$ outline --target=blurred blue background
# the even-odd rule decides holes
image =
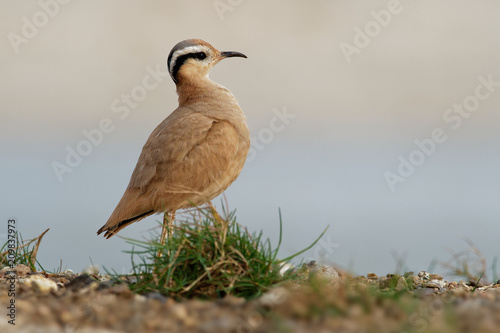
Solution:
[[[498,38],[500,2],[492,1],[299,1],[170,1],[72,1],[65,4],[54,0],[17,2],[1,0],[0,9],[0,107],[0,238],[5,239],[8,218],[14,217],[24,238],[33,238],[49,228],[37,256],[46,269],[67,268],[79,271],[92,263],[126,273],[131,269],[130,255],[121,252],[131,247],[118,237],[107,240],[96,236],[123,194],[142,147],[151,131],[178,106],[174,83],[165,75],[165,58],[176,43],[187,38],[202,38],[219,49],[244,52],[249,59],[230,59],[215,66],[210,78],[232,90],[247,116],[254,148],[239,179],[225,192],[230,209],[237,209],[238,221],[253,232],[261,230],[277,245],[279,229],[278,208],[282,211],[284,226],[282,258],[306,247],[330,224],[323,241],[298,259],[336,263],[359,274],[395,272],[398,260],[404,260],[405,270],[427,270],[433,260],[449,261],[448,249],[457,252],[468,248],[463,237],[473,240],[491,265],[499,253],[500,215],[500,130],[500,42]],[[120,231],[122,237],[144,238],[161,217],[155,215]],[[80,161],[66,162],[68,149],[83,152]],[[428,143],[436,128],[445,134],[444,142]],[[415,140],[426,141],[433,152],[427,155],[416,145]],[[104,118],[110,123],[109,133],[95,134]],[[84,131],[93,132],[96,144],[88,145]],[[123,95],[131,95],[135,104],[126,105]],[[433,271],[447,275],[447,270],[439,265]],[[143,90],[145,79],[156,88]],[[126,107],[128,112],[114,112],[118,106]],[[220,207],[220,197],[213,202]]]

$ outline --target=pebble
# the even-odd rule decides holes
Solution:
[[[67,289],[75,291],[83,288],[89,285],[96,280],[86,274],[82,274],[73,279],[68,283],[65,286]]]
[[[312,269],[318,265],[317,261],[313,260],[309,262],[304,264],[306,268],[310,270],[311,269]]]
[[[89,275],[97,275],[99,274],[99,270],[98,266],[90,265],[86,268],[81,272]]]
[[[459,284],[459,286],[463,289],[467,290],[468,291],[472,290],[472,289],[469,285],[465,284],[465,282],[464,281],[460,281]]]
[[[157,300],[163,303],[165,303],[166,299],[167,299],[164,295],[158,292],[151,292],[147,294],[146,293],[146,298],[153,300]]]
[[[38,275],[32,275],[27,278],[23,279],[19,279],[19,282],[27,286],[36,291],[38,291],[42,294],[47,294],[51,292],[51,291],[56,292],[58,289],[57,283],[41,275],[37,274]]]
[[[271,289],[262,295],[259,299],[259,303],[263,305],[272,306],[273,306],[284,303],[290,295],[290,290],[286,288],[277,286]]]
[[[430,279],[430,275],[429,273],[425,271],[422,271],[418,273],[418,277],[419,277],[425,280],[429,280]]]
[[[9,274],[14,273],[19,279],[19,277],[23,277],[31,273],[31,269],[27,266],[23,264],[19,264],[12,269],[8,266],[4,267],[0,270],[0,277],[4,277]]]
[[[429,277],[430,280],[438,280],[442,281],[443,279],[443,277],[441,275],[437,274],[430,274]]]
[[[396,290],[400,291],[408,288],[408,284],[406,280],[403,276],[400,276],[397,281]]]
[[[17,265],[14,269],[19,278],[20,277],[25,276],[32,272],[31,268],[23,264],[19,264],[21,265]]]
[[[12,272],[14,271],[8,266],[1,268],[0,271],[0,278],[3,278],[7,276],[7,275],[11,275],[11,271]]]
[[[435,294],[435,290],[432,288],[418,288],[412,291],[415,295],[416,295],[420,297],[424,297],[426,296],[433,295]]]
[[[104,282],[113,280],[112,279],[112,277],[110,275],[106,274],[107,275],[100,275],[99,277],[99,281]]]
[[[295,267],[291,264],[289,263],[285,263],[280,266],[279,274],[282,276],[284,276],[284,274],[294,268]]]
[[[334,281],[339,279],[340,275],[338,271],[335,267],[327,265],[316,265],[315,267],[310,270],[309,276],[309,280],[320,279],[326,280],[329,281]]]
[[[112,287],[113,285],[111,281],[106,281],[102,282],[99,282],[96,289],[98,291],[108,288]]]
[[[435,288],[442,289],[446,287],[446,282],[442,282],[444,281],[433,279],[435,280],[431,280],[425,283],[424,286],[427,288]]]
[[[411,275],[413,276],[405,277],[410,280],[411,280],[412,284],[416,286],[421,284],[422,283],[422,279],[417,276]]]
[[[469,285],[473,287],[484,287],[484,284],[481,282],[479,282],[475,280],[469,280]]]

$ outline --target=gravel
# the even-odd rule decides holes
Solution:
[[[441,276],[425,272],[380,276],[370,273],[365,276],[353,277],[332,266],[308,263],[305,267],[305,278],[303,282],[289,282],[271,289],[261,297],[250,301],[229,295],[224,298],[211,301],[203,301],[195,299],[178,301],[155,292],[144,295],[133,294],[128,288],[129,280],[114,285],[108,276],[89,270],[85,273],[77,274],[70,272],[59,274],[37,273],[22,265],[16,266],[12,272],[16,277],[15,297],[9,296],[11,269],[0,269],[0,303],[4,313],[10,310],[5,308],[14,300],[15,308],[15,326],[8,323],[9,317],[3,314],[0,320],[0,332],[244,332],[442,332],[498,332],[500,325],[500,282],[490,284],[474,281],[445,281]],[[376,297],[370,290],[374,288],[379,292]]]

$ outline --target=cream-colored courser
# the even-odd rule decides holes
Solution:
[[[163,245],[167,231],[171,232],[172,224],[177,210],[206,203],[224,191],[239,175],[244,165],[250,145],[250,138],[245,116],[232,93],[224,87],[210,80],[208,75],[213,66],[223,59],[230,57],[247,57],[240,52],[220,52],[208,43],[198,39],[190,39],[178,43],[170,52],[167,62],[168,70],[176,86],[179,97],[179,107],[168,116],[151,134],[144,146],[127,188],[123,196],[106,224],[98,230],[97,234],[105,232],[104,237],[109,238],[128,225],[155,213],[165,213],[161,241]]]

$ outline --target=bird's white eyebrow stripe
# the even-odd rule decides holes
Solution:
[[[191,53],[204,52],[208,55],[209,53],[209,48],[203,45],[192,45],[194,46],[189,46],[175,51],[172,55],[170,62],[170,66],[167,68],[170,68],[170,73],[171,77],[173,75],[172,71],[175,63],[180,56]],[[169,65],[168,63],[167,66]]]

